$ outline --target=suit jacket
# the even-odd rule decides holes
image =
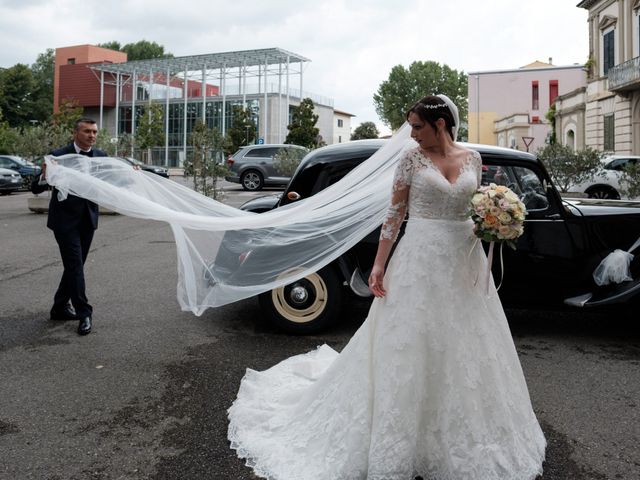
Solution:
[[[78,227],[83,223],[88,221],[95,230],[98,225],[98,205],[88,200],[69,194],[64,201],[58,201],[58,190],[54,187],[49,206],[47,227],[53,230],[63,231],[73,229]],[[54,156],[59,156],[67,154],[75,154],[76,152],[73,142],[65,147],[54,150],[50,154]],[[36,194],[41,193],[47,189],[48,185],[39,185],[40,175],[32,182],[31,191]],[[97,157],[107,156],[106,153],[98,149],[92,148],[92,156]]]

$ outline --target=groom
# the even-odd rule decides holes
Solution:
[[[62,201],[58,199],[58,191],[54,188],[52,193],[49,207],[47,227],[52,230],[59,247],[64,269],[60,283],[54,297],[54,303],[50,313],[51,320],[79,320],[77,334],[84,335],[91,333],[92,323],[92,307],[89,303],[85,291],[84,266],[98,222],[98,204],[70,194]],[[73,143],[51,152],[53,156],[76,154],[92,157],[100,157],[107,156],[104,152],[93,147],[97,138],[98,129],[95,121],[89,118],[82,118],[76,121],[73,133]],[[46,164],[43,164],[42,174],[32,182],[32,193],[37,194],[43,192],[49,187],[46,181]],[[75,312],[70,308],[69,301],[74,308]]]

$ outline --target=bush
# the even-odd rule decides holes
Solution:
[[[628,198],[636,198],[640,197],[640,161],[635,163],[629,163],[625,168],[622,173],[620,180],[621,193]]]
[[[537,153],[538,158],[542,160],[546,167],[556,187],[562,192],[567,192],[570,186],[574,184],[580,183],[594,176],[601,175],[603,170],[601,163],[602,153],[588,147],[585,150],[575,151],[564,145],[552,144],[539,149]]]

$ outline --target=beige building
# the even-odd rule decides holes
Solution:
[[[349,141],[351,136],[351,118],[355,116],[355,115],[342,111],[334,109],[333,114],[334,121],[333,130],[333,138],[331,143],[335,144]]]
[[[537,61],[517,69],[477,72],[469,72],[468,77],[468,142],[488,144],[524,150],[534,151],[544,146],[551,132],[551,124],[546,118],[547,113],[557,97],[563,95],[585,86],[586,78],[582,65],[558,66],[553,65],[550,58],[548,63]]]
[[[640,154],[640,0],[583,0],[577,6],[589,10],[588,30],[589,38],[589,60],[586,65],[588,76],[586,88],[561,97],[557,103],[556,134],[561,142],[580,148],[588,146],[607,153],[628,154]]]

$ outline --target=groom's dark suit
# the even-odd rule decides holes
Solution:
[[[58,191],[54,187],[50,201],[47,225],[53,231],[60,250],[64,268],[63,274],[58,289],[55,294],[52,315],[65,311],[70,300],[74,308],[77,317],[81,319],[92,316],[92,308],[87,299],[85,291],[84,266],[94,233],[98,225],[98,207],[95,203],[73,195],[68,195],[66,199],[61,202],[58,198]],[[58,156],[77,153],[73,143],[59,149],[52,151],[51,155]],[[39,176],[32,182],[32,192],[38,194],[48,189],[48,184],[41,184]],[[89,151],[80,153],[91,157],[106,156],[104,152],[94,148]]]

